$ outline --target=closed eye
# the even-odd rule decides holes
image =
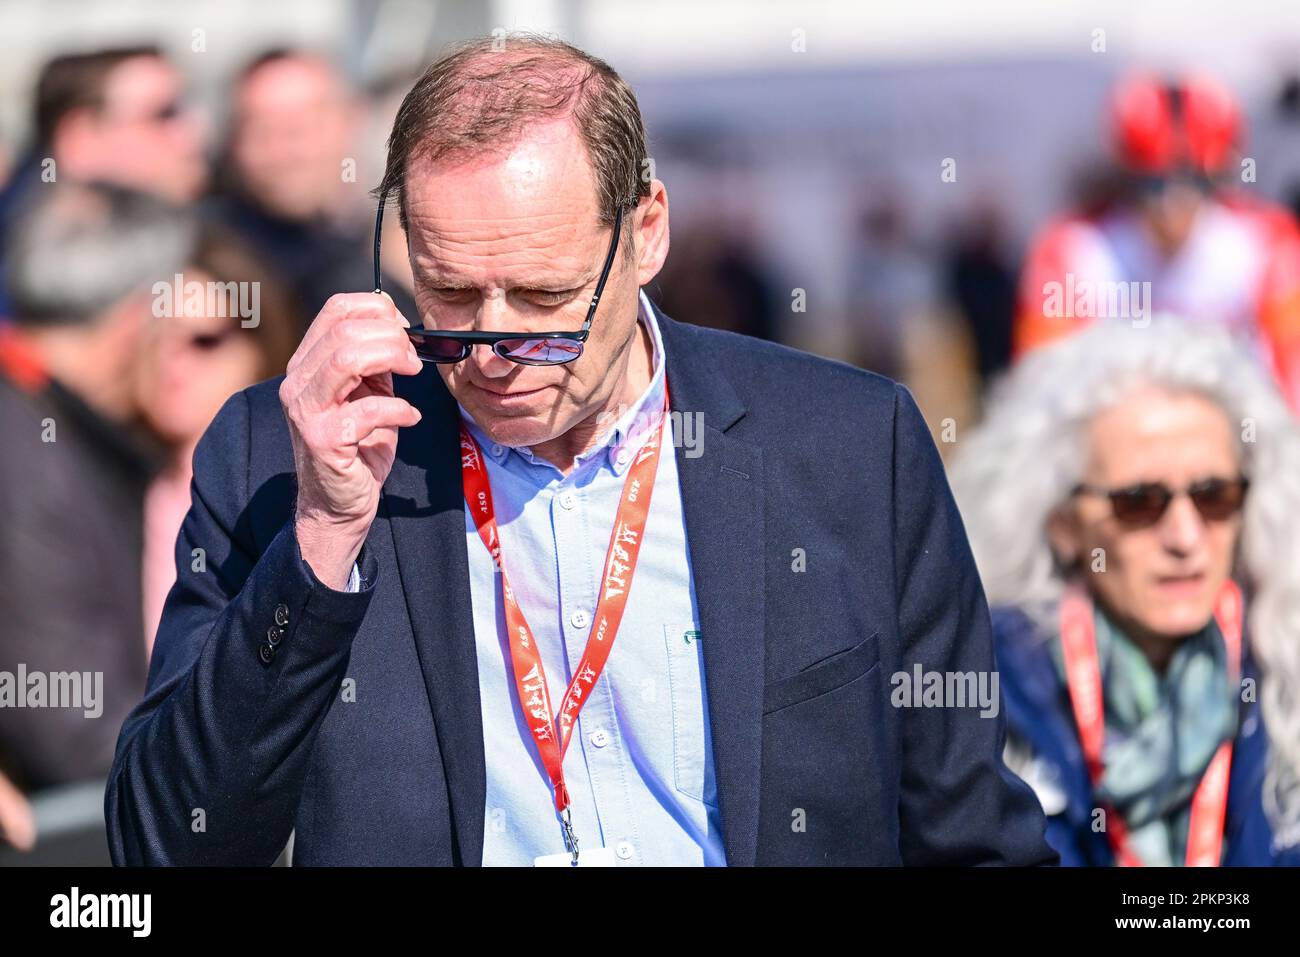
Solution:
[[[428,290],[442,302],[457,304],[463,304],[472,300],[476,295],[476,291],[468,287],[433,286]]]
[[[565,290],[521,289],[516,293],[526,301],[536,306],[544,308],[554,308],[568,303],[580,292],[580,288]]]

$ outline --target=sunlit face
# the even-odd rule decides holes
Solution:
[[[1198,631],[1209,622],[1220,587],[1230,575],[1241,522],[1240,513],[1227,520],[1205,521],[1186,494],[1176,496],[1156,524],[1138,529],[1123,526],[1114,516],[1108,499],[1093,495],[1078,495],[1065,504],[1049,525],[1054,547],[1061,557],[1078,560],[1094,595],[1121,623],[1149,635],[1173,639]],[[1084,482],[1105,488],[1118,488],[1144,482],[1162,482],[1176,491],[1206,478],[1235,479],[1240,473],[1234,425],[1221,409],[1203,397],[1143,388],[1094,418],[1088,430],[1089,457]],[[1100,570],[1099,556],[1104,557],[1104,570]]]
[[[198,306],[198,297],[175,296],[171,317],[152,318],[144,341],[137,388],[137,405],[151,430],[169,444],[184,445],[197,439],[229,396],[259,380],[262,361],[253,337],[239,328],[238,319],[208,315],[205,308]],[[201,271],[191,270],[185,274],[186,280],[206,284],[216,280]]]
[[[309,58],[292,58],[268,63],[248,77],[238,91],[231,155],[243,188],[269,211],[290,219],[302,219],[328,212],[337,202],[344,188],[343,163],[352,152],[356,113],[345,89],[328,64]]]
[[[179,203],[194,199],[203,188],[207,176],[201,125],[183,105],[183,79],[167,61],[150,55],[126,59],[109,74],[105,87],[104,107],[94,119],[93,136],[80,140],[84,156],[78,157],[91,177],[152,192]]]
[[[575,331],[581,328],[610,243],[611,227],[601,225],[594,177],[583,142],[567,119],[533,127],[522,140],[502,152],[435,164],[413,163],[407,178],[410,256],[420,317],[413,324],[454,331]],[[509,446],[537,445],[562,435],[597,412],[614,392],[625,372],[635,332],[638,288],[657,273],[667,252],[666,199],[655,226],[646,199],[636,212],[629,211],[634,257],[629,263],[621,244],[581,357],[565,365],[544,367],[520,366],[479,345],[463,363],[438,367],[450,391],[494,440]]]

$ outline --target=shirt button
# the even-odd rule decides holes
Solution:
[[[598,729],[591,734],[590,740],[594,747],[599,748],[604,748],[609,742],[609,734],[603,729]]]
[[[618,466],[626,466],[630,459],[630,454],[626,449],[622,449],[615,455],[615,461]]]
[[[574,612],[571,618],[571,624],[576,628],[583,628],[587,626],[589,622],[588,614],[585,611],[579,610]]]
[[[629,842],[624,841],[619,843],[616,848],[616,853],[619,858],[623,860],[630,860],[634,855],[635,851],[633,845]]]
[[[495,457],[501,456],[504,450],[500,444],[494,444],[491,448],[491,454]]]
[[[567,492],[560,496],[560,503],[563,508],[567,510],[572,510],[576,504],[576,496],[571,492]]]

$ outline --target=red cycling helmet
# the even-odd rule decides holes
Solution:
[[[1145,74],[1121,81],[1112,99],[1111,116],[1115,145],[1121,161],[1128,169],[1147,175],[1167,175],[1178,171],[1209,175],[1225,171],[1235,156],[1241,132],[1241,112],[1233,96],[1226,86],[1205,75],[1190,75],[1171,83]]]

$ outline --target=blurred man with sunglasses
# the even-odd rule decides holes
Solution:
[[[753,339],[682,324],[664,316],[641,290],[657,276],[669,249],[668,194],[652,171],[636,97],[609,65],[556,40],[514,36],[476,41],[432,65],[406,98],[394,124],[380,202],[393,201],[406,228],[419,315],[403,316],[376,292],[335,295],[320,312],[282,379],[247,389],[226,404],[195,453],[193,504],[178,542],[178,580],[164,609],[147,697],[124,725],[105,807],[116,863],[271,863],[293,831],[295,863],[596,865],[1044,863],[1052,861],[1033,794],[1001,764],[1001,723],[973,707],[891,708],[886,675],[908,668],[987,675],[993,666],[989,618],[968,548],[925,423],[907,391],[883,378]],[[191,828],[193,808],[204,808],[204,831]]]
[[[207,181],[203,128],[184,101],[184,78],[156,46],[114,48],[59,56],[46,63],[36,84],[32,145],[0,197],[0,234],[6,233],[29,204],[39,201],[42,189],[56,182],[99,182],[151,194],[174,203],[186,203],[198,197]],[[4,289],[0,285],[0,317],[9,312]]]

